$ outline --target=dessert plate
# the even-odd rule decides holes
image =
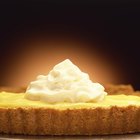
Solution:
[[[134,134],[118,135],[114,135],[98,136],[32,136],[16,135],[6,135],[0,134],[0,140],[10,140],[8,139],[13,140],[36,140],[40,139],[45,140],[63,140],[61,139],[66,140],[140,140],[140,133],[136,133]]]

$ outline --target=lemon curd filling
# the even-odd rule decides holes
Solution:
[[[35,101],[29,100],[25,98],[24,97],[25,93],[15,93],[5,92],[1,92],[0,95],[0,107],[3,108],[10,108],[27,107],[27,108],[30,107],[38,108],[41,107],[50,108],[63,110],[66,109],[79,109],[90,108],[103,107],[118,106],[123,106],[136,105],[140,106],[140,98],[139,96],[131,95],[126,95],[122,94],[118,95],[107,95],[103,101],[95,102],[79,103],[75,103],[63,102],[57,103],[51,104],[53,103],[48,103],[40,101]]]

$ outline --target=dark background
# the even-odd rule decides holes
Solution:
[[[67,36],[73,38],[84,40],[88,42],[96,42],[96,44],[100,44],[97,49],[102,53],[105,53],[107,57],[112,60],[114,64],[121,68],[123,77],[122,83],[126,84],[131,83],[136,89],[140,89],[140,65],[139,67],[140,54],[140,6],[138,2],[134,1],[118,1],[114,2],[110,1],[88,1],[82,2],[50,1],[52,2],[44,1],[28,1],[1,1],[0,4],[0,86],[8,85],[6,76],[8,72],[9,65],[18,59],[16,54],[21,52],[24,48],[20,48],[15,45],[16,40],[18,41],[29,36],[32,36],[37,33],[39,37],[43,36],[47,36],[46,32],[53,36],[60,36],[58,35]],[[86,47],[89,52],[93,51],[93,47]]]

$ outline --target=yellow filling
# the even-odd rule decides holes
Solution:
[[[122,95],[107,95],[105,99],[104,100],[100,102],[80,103],[65,103],[67,102],[51,104],[45,102],[39,101],[32,101],[24,98],[24,93],[20,93],[20,94],[15,93],[1,92],[0,95],[0,108],[9,108],[26,107],[32,107],[36,108],[41,107],[57,109],[63,110],[64,109],[73,109],[90,108],[103,107],[118,106],[124,106],[135,105],[140,106],[140,96],[128,95],[120,94]]]

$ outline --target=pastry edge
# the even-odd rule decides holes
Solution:
[[[118,134],[122,134],[140,132],[140,107],[131,105],[132,106],[122,107],[114,106],[106,108],[99,107],[95,108],[87,109],[71,109],[61,110],[42,108],[23,108],[25,107],[19,108],[0,108],[0,133],[10,134],[14,134],[37,135],[99,135]]]

